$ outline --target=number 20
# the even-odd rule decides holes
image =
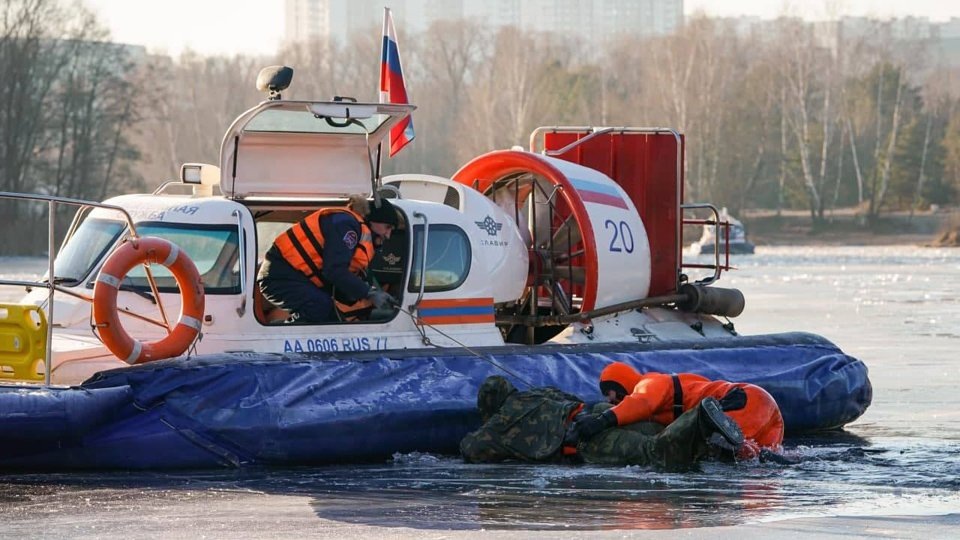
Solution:
[[[619,225],[613,221],[609,219],[605,221],[605,228],[614,230],[609,246],[609,251],[614,252],[622,252],[633,253],[635,245],[632,232],[628,224],[624,221],[620,221]]]

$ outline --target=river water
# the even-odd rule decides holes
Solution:
[[[594,467],[510,465],[465,465],[453,456],[406,454],[377,465],[258,470],[155,473],[0,474],[0,535],[12,537],[161,537],[204,536],[216,537],[406,535],[444,536],[452,530],[562,531],[566,534],[605,530],[672,529],[697,527],[746,526],[811,517],[854,516],[939,516],[960,514],[960,368],[960,250],[891,246],[883,247],[759,247],[757,255],[734,257],[736,270],[724,275],[719,285],[742,289],[748,302],[744,314],[733,321],[741,334],[805,331],[824,335],[869,365],[875,400],[864,416],[839,434],[787,441],[787,454],[800,462],[789,466],[752,462],[733,464],[704,463],[698,472],[667,474],[640,467]],[[25,276],[41,270],[44,262],[31,259],[0,259],[0,274]],[[0,291],[8,301],[16,292]]]

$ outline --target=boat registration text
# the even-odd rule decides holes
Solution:
[[[375,337],[359,336],[354,337],[307,338],[299,339],[288,339],[284,341],[283,352],[323,352],[354,351],[385,350],[387,347],[388,337]]]

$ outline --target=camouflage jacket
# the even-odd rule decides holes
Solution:
[[[579,398],[551,387],[537,388],[521,392],[502,376],[492,376],[485,380],[478,394],[478,406],[483,424],[478,430],[470,433],[461,441],[460,451],[467,462],[496,462],[511,459],[527,461],[546,461],[560,458],[560,452],[569,418],[583,403]]]

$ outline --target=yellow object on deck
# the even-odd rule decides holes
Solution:
[[[47,323],[44,312],[38,307],[33,305],[7,304],[0,304],[0,380],[6,379],[36,381],[44,379],[44,364],[46,352],[46,341]]]

